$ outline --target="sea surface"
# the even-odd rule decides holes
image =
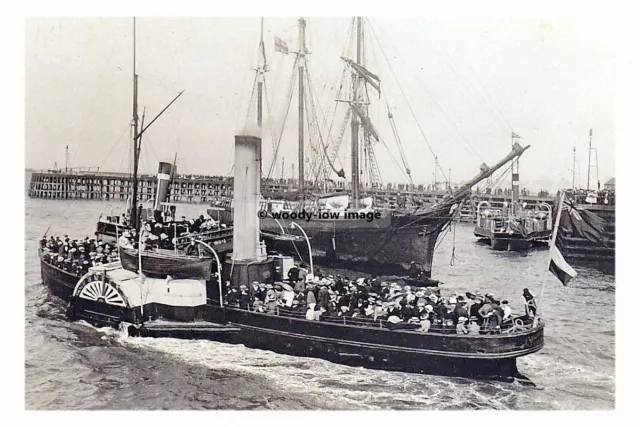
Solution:
[[[518,359],[519,371],[536,383],[535,387],[514,383],[495,382],[381,371],[338,365],[317,359],[296,357],[210,341],[142,338],[130,338],[110,328],[97,329],[83,323],[70,323],[65,318],[65,304],[49,294],[41,282],[37,251],[38,241],[49,227],[49,234],[82,238],[92,235],[98,215],[111,211],[118,212],[122,205],[104,202],[35,200],[26,198],[25,263],[25,403],[27,409],[222,409],[237,410],[260,409],[401,409],[424,410],[497,409],[615,409],[615,278],[597,270],[577,267],[579,276],[566,287],[549,274],[540,304],[545,322],[545,346],[541,352]],[[525,254],[494,251],[475,240],[471,224],[458,224],[448,232],[438,247],[434,262],[433,276],[443,282],[442,291],[490,291],[509,302],[516,312],[523,312],[521,293],[525,286],[539,296],[548,253],[542,248]],[[206,206],[188,206],[186,216],[204,213]]]

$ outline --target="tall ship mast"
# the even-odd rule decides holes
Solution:
[[[313,215],[308,221],[298,223],[310,240],[316,256],[324,256],[327,261],[344,261],[367,270],[374,269],[396,274],[403,274],[415,265],[422,270],[422,277],[431,277],[434,250],[440,234],[452,220],[457,208],[470,196],[472,187],[506,164],[518,158],[528,147],[521,147],[515,140],[509,154],[491,168],[483,164],[479,174],[443,199],[429,206],[375,207],[373,199],[367,196],[367,188],[381,186],[382,182],[373,147],[382,137],[369,118],[369,92],[381,93],[380,77],[366,68],[364,39],[366,20],[357,16],[351,23],[355,33],[352,57],[341,55],[344,66],[343,79],[336,102],[347,107],[336,138],[309,125],[308,129],[320,140],[307,145],[304,130],[305,110],[310,114],[317,113],[307,67],[306,19],[298,19],[299,39],[294,68],[298,83],[298,190],[294,200],[264,199],[260,208],[269,214],[260,223],[261,232],[268,249],[305,256],[305,236],[294,226],[295,219],[281,214],[305,211]],[[348,127],[350,131],[350,155],[351,179],[348,192],[338,186],[337,191],[327,194],[323,183],[345,177],[344,170],[336,167],[338,150]],[[387,104],[388,116],[395,139],[399,144],[399,135],[391,110]],[[271,176],[278,159],[279,141],[275,148],[267,178]],[[308,172],[305,167],[305,146],[315,155]],[[223,220],[228,223],[232,222],[232,207],[229,203]],[[411,180],[411,171],[401,148],[401,154],[407,176]]]

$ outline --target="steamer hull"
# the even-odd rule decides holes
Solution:
[[[40,257],[41,271],[41,277],[43,282],[50,290],[54,295],[66,301],[69,301],[73,293],[76,284],[80,276],[57,267],[55,265],[45,262],[42,257]]]
[[[208,306],[208,314],[213,322],[223,317],[229,324],[241,329],[238,333],[222,337],[223,341],[296,356],[319,358],[337,363],[379,369],[438,375],[509,379],[519,376],[516,364],[517,358],[540,350],[544,344],[543,325],[519,334],[467,336],[395,330],[378,327],[353,326],[306,320],[226,308],[223,313],[219,307]]]

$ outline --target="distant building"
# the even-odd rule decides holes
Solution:
[[[604,190],[610,190],[615,191],[615,178],[616,177],[612,178],[606,182],[604,184]]]

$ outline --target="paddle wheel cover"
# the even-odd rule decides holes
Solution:
[[[113,283],[107,278],[106,279],[100,275],[94,275],[92,276],[84,276],[79,282],[74,292],[74,297],[104,303],[110,305],[122,307],[129,307],[129,303],[117,284]]]

